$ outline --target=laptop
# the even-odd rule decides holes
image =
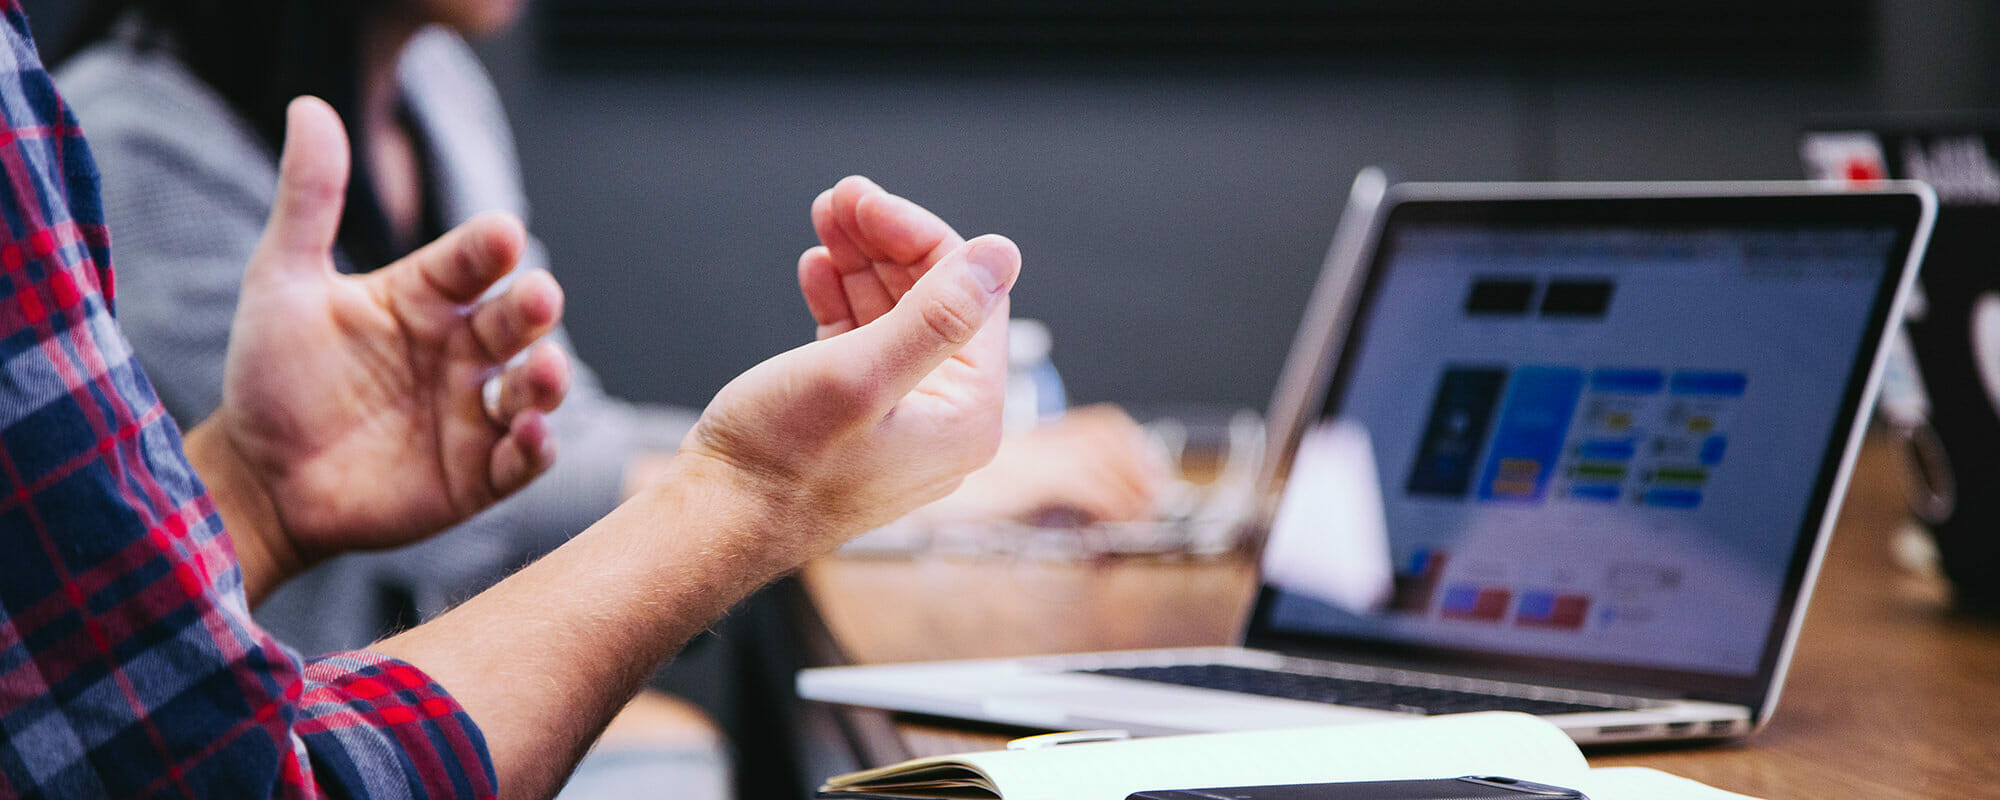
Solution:
[[[1769,720],[1873,402],[1891,321],[1899,319],[1936,211],[1928,187],[1891,181],[1859,193],[1812,184],[1402,184],[1369,194],[1363,176],[1326,263],[1272,408],[1278,449],[1261,587],[1242,646],[804,669],[796,682],[802,698],[1042,729],[1122,728],[1136,735],[1308,726],[1486,709],[1541,714],[1581,743],[1730,737],[1748,734]],[[1385,562],[1380,572],[1337,562],[1348,551]]]

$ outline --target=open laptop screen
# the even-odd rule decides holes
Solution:
[[[1748,687],[1771,669],[1837,474],[1917,221],[1916,198],[1876,196],[1861,204],[1816,197],[1405,202],[1389,210],[1323,414],[1304,435],[1283,494],[1285,508],[1305,507],[1333,481],[1375,475],[1394,582],[1365,605],[1300,586],[1267,587],[1254,626],[1256,635],[1358,645],[1372,642],[1499,663],[1587,666],[1592,674],[1658,685],[1662,676],[1711,676],[1715,687]],[[1271,537],[1352,535],[1310,515],[1280,513]],[[1330,452],[1361,432],[1359,456]],[[1881,207],[1899,199],[1911,207],[1902,214]]]

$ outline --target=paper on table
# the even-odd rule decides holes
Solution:
[[[1627,767],[1591,770],[1573,742],[1552,724],[1532,716],[1507,712],[1487,712],[1400,721],[1329,727],[1179,736],[932,757],[830,779],[827,789],[873,796],[1026,800],[1121,800],[1136,791],[1352,781],[1417,779],[1496,774],[1580,790],[1593,800],[1746,800],[1750,799],[1651,769]]]
[[[1139,790],[1323,782],[1335,780],[1384,780],[1494,774],[1559,785],[1586,772],[1588,766],[1573,743],[1558,728],[1533,716],[1498,712],[1354,726],[1165,737],[1119,742],[1067,745],[1040,750],[981,753],[959,758],[982,769],[1005,793],[1006,800],[1120,800]]]
[[[1699,782],[1645,767],[1606,767],[1591,770],[1584,775],[1573,778],[1564,786],[1580,791],[1592,800],[1756,800],[1751,797],[1715,788]]]
[[[1356,613],[1369,613],[1387,599],[1392,589],[1391,565],[1381,487],[1368,430],[1356,423],[1343,421],[1316,427],[1303,436],[1262,558],[1265,581],[1289,591],[1295,591]]]

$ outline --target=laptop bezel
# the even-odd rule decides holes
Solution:
[[[1246,645],[1296,655],[1592,690],[1731,703],[1748,707],[1760,723],[1774,707],[1812,586],[1864,433],[1885,358],[1887,335],[1910,290],[1935,213],[1935,198],[1921,183],[1891,182],[1860,192],[1805,182],[1764,183],[1402,184],[1390,188],[1368,222],[1365,242],[1345,265],[1334,262],[1342,249],[1337,242],[1320,279],[1345,282],[1323,301],[1339,303],[1325,341],[1299,340],[1294,348],[1313,347],[1321,380],[1309,386],[1281,385],[1272,407],[1303,402],[1308,410],[1291,421],[1269,489],[1276,497],[1301,430],[1337,406],[1369,319],[1368,306],[1386,273],[1385,235],[1393,226],[1414,221],[1688,224],[1760,225],[1869,222],[1895,226],[1898,238],[1876,292],[1865,337],[1850,366],[1839,416],[1823,454],[1807,511],[1796,537],[1777,609],[1771,620],[1756,672],[1748,677],[1565,659],[1528,657],[1278,629],[1271,621],[1274,587],[1262,585],[1246,631]]]

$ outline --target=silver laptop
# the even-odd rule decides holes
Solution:
[[[1044,729],[1124,728],[1138,735],[1331,724],[1408,715],[1511,708],[1543,715],[1582,742],[1741,736],[1769,719],[1871,407],[1890,321],[1898,319],[1931,227],[1935,201],[1922,184],[1887,183],[1863,194],[1799,184],[1405,184],[1386,189],[1364,175],[1329,256],[1271,410],[1276,451],[1262,585],[1242,646],[803,670],[796,685],[804,698]]]

